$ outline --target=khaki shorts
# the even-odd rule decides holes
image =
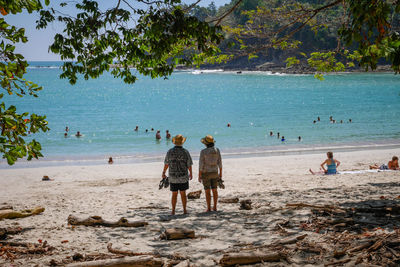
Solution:
[[[203,185],[205,190],[210,189],[216,189],[218,185],[218,181],[219,177],[217,172],[215,173],[203,173],[201,178],[202,180]]]

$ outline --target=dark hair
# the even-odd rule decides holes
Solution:
[[[207,148],[214,147],[214,143],[208,143],[210,144],[206,144]]]
[[[333,152],[327,152],[327,155],[329,159],[332,159],[333,157]]]
[[[394,161],[398,160],[398,157],[397,156],[393,156],[392,159],[392,161]]]

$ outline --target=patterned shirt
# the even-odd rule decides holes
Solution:
[[[175,146],[168,151],[166,155],[164,163],[169,165],[169,183],[186,183],[189,179],[188,168],[193,165],[191,156],[189,152],[181,146]]]
[[[213,147],[210,147],[203,149],[200,154],[199,165],[199,170],[204,173],[207,173],[218,172],[218,168],[222,168],[222,161],[220,152],[218,148]]]

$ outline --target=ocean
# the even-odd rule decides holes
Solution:
[[[139,81],[130,86],[106,73],[98,79],[86,81],[80,78],[76,85],[70,85],[67,80],[59,79],[61,62],[31,62],[26,78],[44,86],[37,99],[28,95],[22,98],[12,95],[3,98],[7,105],[16,105],[19,112],[32,112],[47,116],[51,131],[31,136],[42,143],[44,158],[40,162],[102,162],[110,156],[125,163],[147,160],[161,160],[166,151],[174,145],[164,137],[167,129],[173,135],[182,134],[188,138],[184,146],[196,156],[203,147],[199,140],[207,134],[213,135],[217,145],[225,155],[235,155],[300,152],[344,148],[393,146],[400,145],[400,76],[392,74],[360,73],[326,75],[324,81],[319,81],[311,75],[288,75],[263,72],[225,72],[216,70],[204,71],[195,70],[177,71],[167,79],[155,79],[139,76]],[[161,130],[162,140],[156,141],[155,132]],[[65,126],[69,127],[68,137],[64,138]],[[285,138],[284,142],[277,138],[278,131]],[[74,136],[78,130],[84,135],[79,138]],[[329,121],[331,115],[336,123]],[[5,165],[5,160],[0,160],[1,165]],[[133,131],[139,125],[139,132]],[[314,122],[319,116],[321,121]]]

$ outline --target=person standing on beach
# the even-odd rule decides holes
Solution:
[[[162,178],[167,179],[166,172],[169,168],[169,177],[170,189],[172,192],[172,200],[171,198],[172,209],[171,214],[174,215],[177,202],[178,191],[180,192],[183,209],[183,213],[187,214],[186,204],[187,202],[186,192],[189,188],[189,180],[192,180],[192,167],[193,163],[189,152],[185,149],[182,146],[186,140],[186,138],[179,134],[172,138],[172,143],[176,145],[168,151],[165,158],[164,162],[164,166],[162,174]]]
[[[213,198],[213,211],[217,211],[218,193],[217,189],[218,185],[218,180],[222,178],[222,162],[221,155],[219,149],[215,147],[215,143],[214,139],[211,135],[208,135],[200,140],[207,147],[201,151],[199,161],[199,176],[198,180],[203,183],[204,188],[206,197],[207,208],[207,212],[211,212],[211,194],[210,190],[212,190]]]

